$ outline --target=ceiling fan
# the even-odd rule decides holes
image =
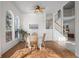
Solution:
[[[35,13],[42,12],[40,13],[44,12],[45,8],[42,7],[38,5],[35,7]]]

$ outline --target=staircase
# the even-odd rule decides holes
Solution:
[[[53,39],[56,39],[54,41],[58,43],[60,45],[64,47],[73,52],[75,52],[75,42],[69,41],[68,40],[67,36],[63,35],[63,30],[62,32],[63,27],[60,25],[56,23],[55,22],[55,27],[53,29]]]

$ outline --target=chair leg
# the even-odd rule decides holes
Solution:
[[[43,46],[45,49],[45,42],[43,42]]]

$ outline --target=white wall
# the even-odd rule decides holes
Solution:
[[[52,41],[53,39],[53,30],[51,29],[46,29],[46,41]]]
[[[35,31],[35,29],[33,30],[34,29],[29,29],[29,24],[38,24],[40,30],[41,26],[43,29],[46,27],[42,26],[46,24],[44,24],[45,20],[44,22],[45,18],[44,20],[44,14],[39,13],[41,14],[39,14],[30,13],[23,15],[22,24],[22,28],[27,31],[33,31],[31,30]],[[37,29],[36,30],[37,32]]]
[[[75,9],[73,8],[71,9],[64,9],[64,13],[63,11],[65,17],[67,17],[75,15],[75,11],[74,13]]]
[[[76,40],[76,56],[79,57],[79,2],[77,2],[79,1],[75,2],[75,30],[76,36],[75,34]]]
[[[1,8],[2,12],[1,10],[2,14],[0,14],[1,16],[0,23],[1,21],[0,26],[0,35],[1,47],[1,54],[5,53],[5,52],[11,48],[20,41],[18,40],[13,39],[13,40],[7,43],[6,42],[6,34],[5,36],[6,26],[5,28],[6,24],[6,19],[5,15],[6,17],[6,13],[9,9],[10,10],[14,13],[14,16],[18,16],[16,15],[20,16],[20,14],[17,8],[10,2],[1,2],[1,6],[3,6]]]
[[[1,19],[1,13],[2,15],[1,10],[2,12],[1,7],[1,1],[0,4],[0,21]],[[1,56],[1,38],[0,40],[0,58]],[[0,39],[1,37],[1,31],[0,32]],[[1,27],[0,25],[0,30],[1,28]],[[1,20],[0,23],[1,24]]]
[[[47,32],[45,31],[46,29],[44,28],[46,28],[45,24],[46,25],[45,17],[45,13],[35,13],[37,14],[33,13],[27,13],[29,14],[24,14],[23,17],[22,23],[22,27],[25,31],[30,32],[31,35],[33,32],[38,32],[39,35],[42,35],[43,32]],[[38,29],[29,29],[29,24],[38,24]]]
[[[53,35],[52,37],[53,33],[52,29],[46,29],[46,14],[44,13],[40,13],[34,14],[36,13],[27,13],[29,14],[24,14],[23,17],[22,24],[22,28],[26,31],[31,32],[29,33],[38,32],[39,36],[43,36],[44,31],[46,34],[46,42],[48,40],[52,40],[53,39]],[[38,26],[39,29],[29,29],[29,24],[38,24],[39,28]]]
[[[70,33],[74,33],[75,35],[75,19],[74,19],[64,22],[64,25],[69,25]]]

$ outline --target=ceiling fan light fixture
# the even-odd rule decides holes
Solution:
[[[44,10],[45,9],[40,6],[38,4],[35,9],[35,12],[43,12]]]
[[[35,9],[36,12],[39,12],[39,9]]]

